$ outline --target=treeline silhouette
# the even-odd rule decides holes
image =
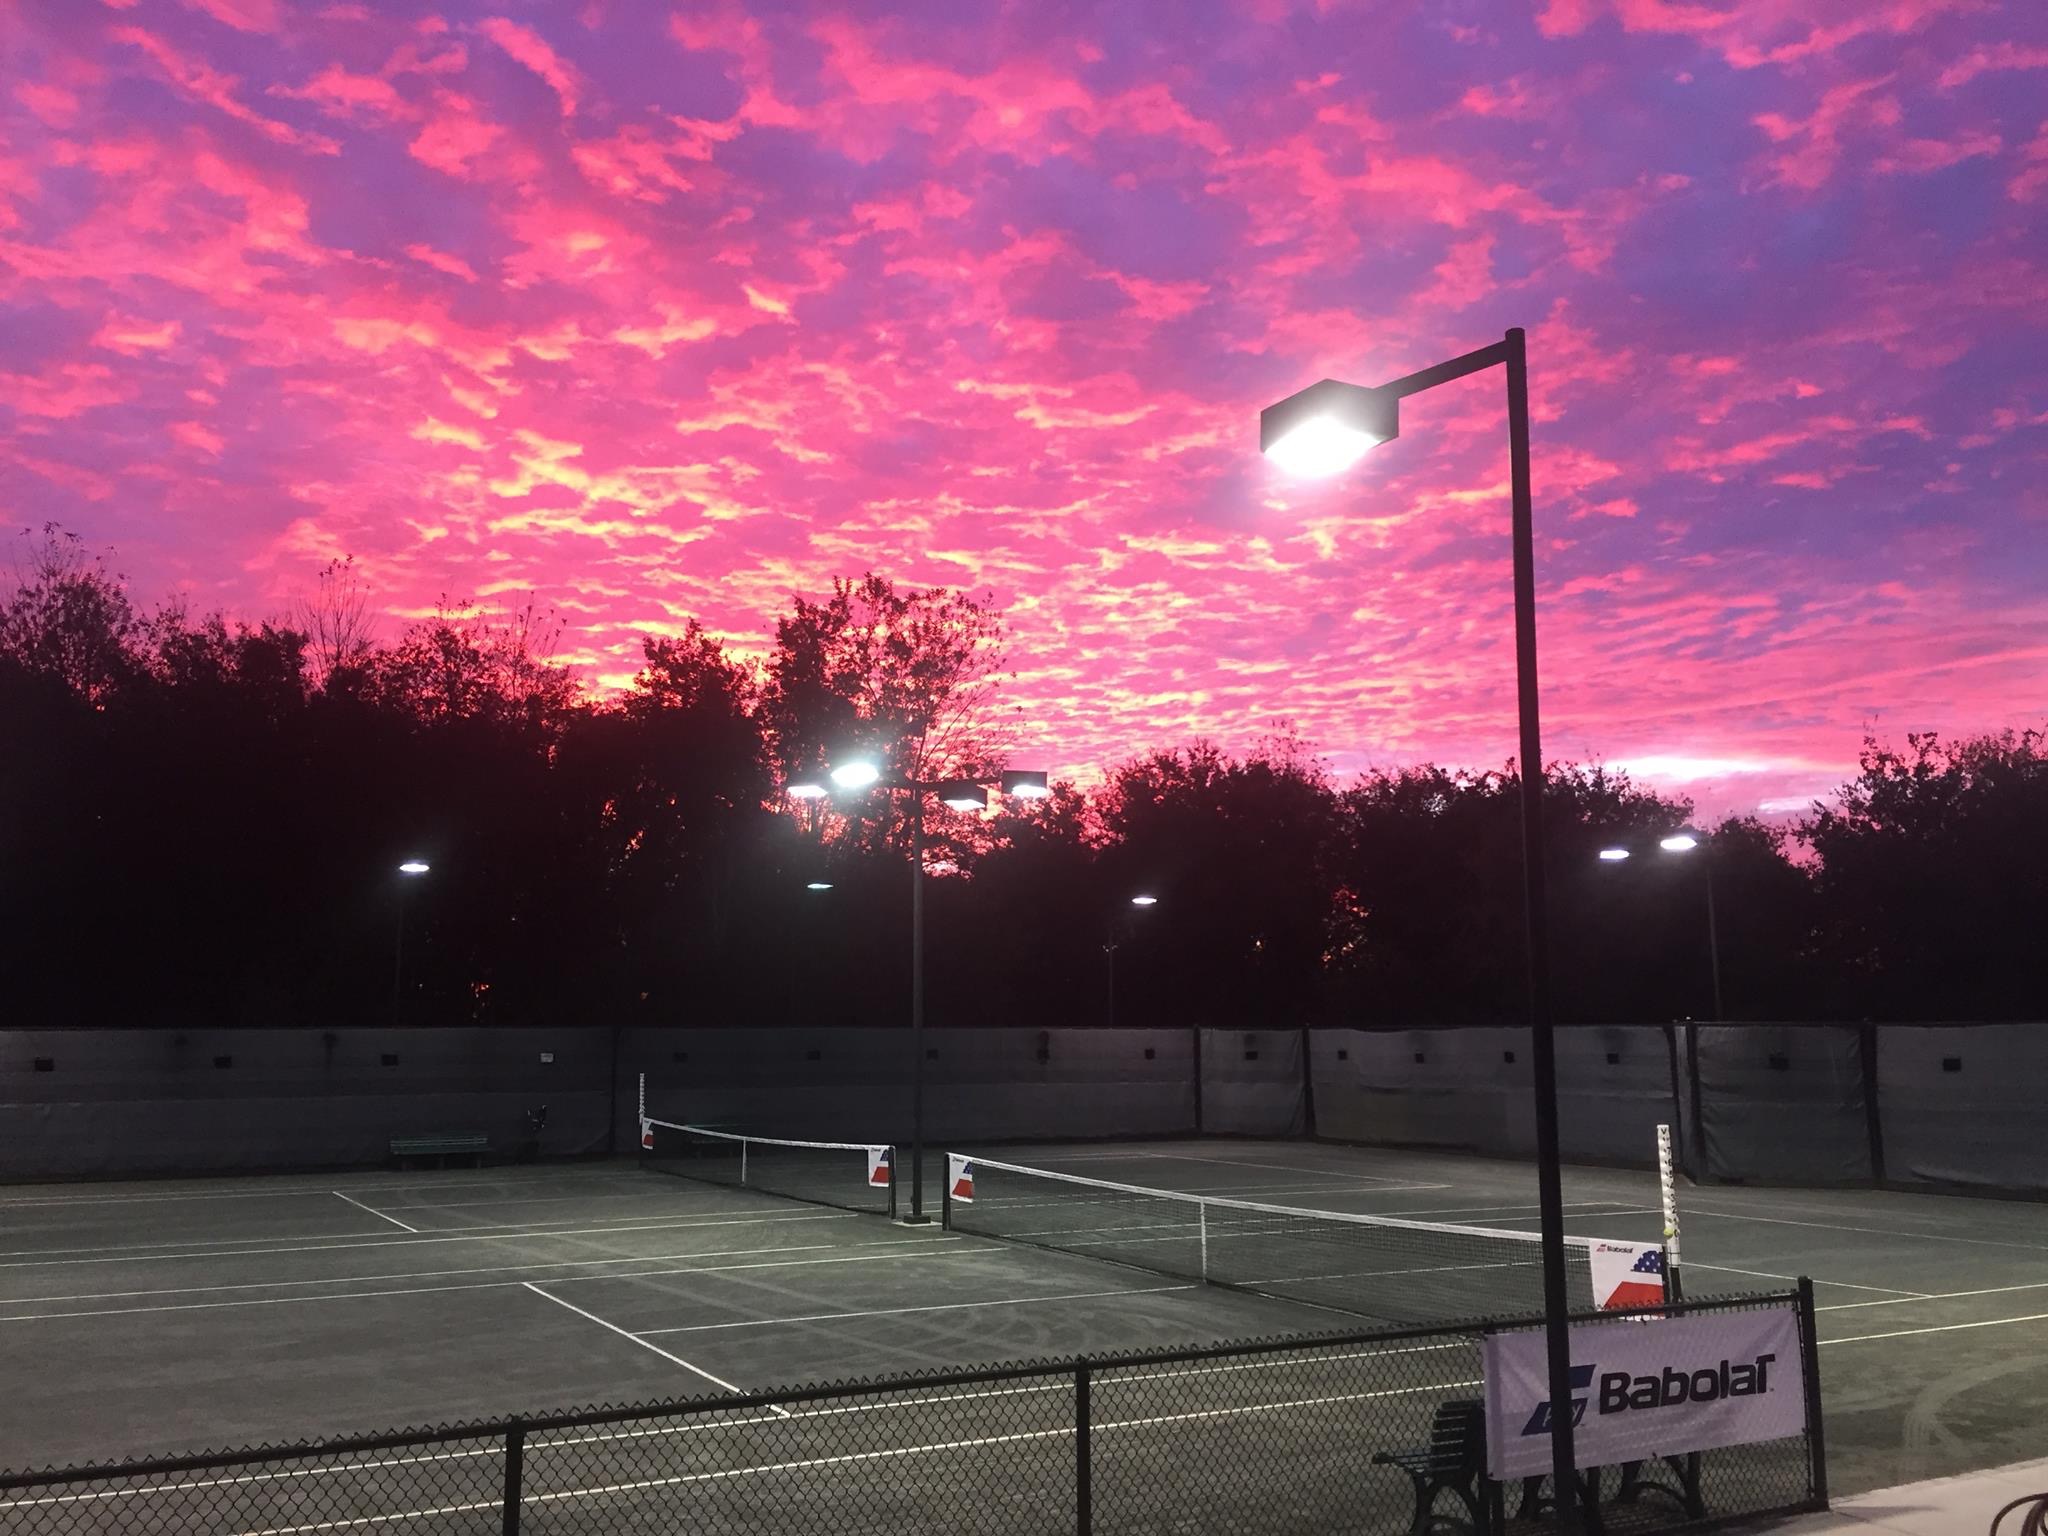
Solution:
[[[643,669],[624,693],[593,699],[555,662],[561,632],[533,607],[502,616],[454,603],[379,644],[355,568],[337,562],[294,614],[251,626],[172,605],[144,615],[106,564],[68,533],[26,535],[0,629],[0,984],[13,1026],[430,1023],[894,1023],[907,1009],[909,895],[902,799],[881,793],[796,805],[781,787],[857,747],[926,779],[1032,765],[1014,709],[1003,706],[1003,623],[984,600],[867,577],[791,604],[764,664],[739,659],[701,628],[646,641]],[[929,1005],[934,1025],[1512,1022],[1520,1017],[1523,953],[1517,774],[1417,766],[1337,782],[1284,730],[1239,756],[1200,742],[1131,758],[1097,785],[971,817],[934,809],[928,867]],[[1793,827],[1724,820],[1689,854],[1656,846],[1692,819],[1690,804],[1597,768],[1550,766],[1548,837],[1560,1017],[1597,1022],[1714,1016],[1706,914],[1712,878],[1724,1016],[1743,1019],[2048,1018],[2048,740],[2031,729],[1957,741],[1912,734],[1903,750],[1868,741],[1855,777]]]

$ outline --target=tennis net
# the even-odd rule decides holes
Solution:
[[[757,1137],[642,1117],[642,1162],[652,1170],[706,1182],[852,1210],[894,1216],[896,1208],[895,1153],[892,1146]]]
[[[1542,1311],[1541,1239],[1534,1233],[1299,1208],[1140,1187],[949,1153],[943,1215],[947,1229],[1107,1260],[1161,1274],[1247,1290],[1400,1326]],[[1566,1250],[1570,1304],[1575,1311],[1610,1305],[1654,1303],[1661,1295],[1662,1249],[1568,1236]],[[1633,1261],[1648,1284],[1595,1301],[1594,1251],[1619,1255],[1624,1273]]]

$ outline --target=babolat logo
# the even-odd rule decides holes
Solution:
[[[1583,1421],[1588,1399],[1578,1395],[1591,1385],[1596,1367],[1592,1364],[1572,1366],[1570,1370],[1571,1406],[1571,1417],[1574,1428]],[[1553,1401],[1547,1399],[1539,1405],[1522,1432],[1522,1436],[1545,1435],[1551,1434]]]
[[[1600,1415],[1672,1407],[1690,1402],[1702,1404],[1730,1398],[1761,1396],[1769,1391],[1769,1366],[1776,1361],[1775,1353],[1764,1353],[1743,1364],[1723,1358],[1718,1365],[1688,1372],[1667,1367],[1660,1375],[1632,1376],[1626,1372],[1601,1373],[1599,1380],[1598,1411]]]

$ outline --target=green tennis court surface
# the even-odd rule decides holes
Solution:
[[[12,1379],[35,1387],[0,1395],[0,1464],[13,1469],[360,1432],[558,1407],[639,1401],[1016,1359],[1330,1329],[1343,1321],[1301,1303],[1208,1287],[1094,1259],[649,1174],[624,1162],[494,1170],[21,1188],[0,1195],[0,1340]],[[1803,1273],[1817,1283],[1832,1486],[1847,1492],[2013,1461],[2038,1450],[2037,1405],[2048,1398],[2048,1207],[1884,1192],[1685,1190],[1683,1259],[1689,1292],[1777,1288]],[[988,1155],[1083,1176],[1265,1202],[1492,1228],[1535,1229],[1533,1172],[1516,1164],[1295,1143],[1211,1142],[976,1149]],[[1634,1172],[1567,1169],[1568,1228],[1575,1234],[1649,1242],[1659,1235],[1654,1178]],[[927,1204],[936,1212],[942,1159],[927,1158]]]

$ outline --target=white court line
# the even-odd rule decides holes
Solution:
[[[1907,1304],[1918,1301],[1961,1299],[2043,1289],[2048,1289],[2048,1281],[1939,1293],[1910,1293],[1880,1300],[1842,1303],[1816,1307],[1815,1311],[1827,1311],[1861,1309],[1879,1306]]]
[[[566,1269],[668,1263],[673,1261],[771,1254],[790,1254],[854,1248],[903,1247],[957,1239],[918,1236],[859,1243],[784,1244],[733,1250],[707,1250],[602,1258],[584,1258],[433,1270],[256,1282],[239,1282],[107,1292],[25,1296],[0,1300],[0,1311],[22,1306],[242,1291],[280,1291],[309,1286],[362,1285],[382,1282],[562,1268]],[[632,1278],[615,1273],[574,1278]]]
[[[37,1196],[0,1198],[0,1209],[52,1206],[88,1207],[102,1205],[201,1200],[277,1199],[324,1195],[330,1190],[325,1184],[232,1190],[165,1190],[142,1194],[116,1195]],[[417,1189],[426,1184],[445,1180],[454,1188],[481,1188],[496,1184],[536,1188],[568,1185],[572,1179],[605,1184],[617,1184],[638,1180],[639,1173],[619,1170],[609,1172],[581,1171],[551,1179],[532,1173],[516,1176],[505,1170],[441,1170],[433,1178],[356,1186],[361,1193],[379,1193]],[[223,1181],[236,1179],[236,1175],[221,1175]]]
[[[1910,1291],[1899,1288],[1881,1287],[1822,1279],[1808,1275],[1814,1285],[1878,1292],[1884,1294],[1893,1301],[1929,1299],[1928,1294]],[[1681,1271],[1697,1269],[1794,1282],[1802,1277],[1775,1272],[1764,1272],[1724,1265],[1701,1263],[1688,1260],[1680,1262]],[[1855,1305],[1870,1305],[1887,1303],[1856,1303]]]
[[[1327,1176],[1332,1179],[1381,1185],[1409,1182],[1404,1178],[1364,1174],[1346,1170],[1275,1164],[1250,1160],[1141,1150],[1135,1147],[1128,1152],[1084,1153],[1061,1155],[1037,1155],[1037,1163],[1150,1160],[1159,1159],[1197,1162],[1229,1167],[1262,1168],[1308,1178]],[[1450,1188],[1450,1184],[1416,1184],[1416,1188]]]
[[[299,1296],[41,1313],[0,1316],[0,1324],[44,1320],[116,1316],[367,1299],[517,1287],[526,1283],[516,1281],[492,1281],[359,1292],[325,1296]],[[642,1272],[629,1276],[600,1275],[563,1277],[550,1283],[559,1284],[611,1279],[645,1279],[687,1274],[710,1274],[730,1271],[917,1258],[971,1257],[984,1255],[986,1250],[967,1248],[925,1254],[893,1253],[727,1265],[691,1266]]]
[[[739,1395],[743,1391],[737,1385],[706,1370],[589,1311],[552,1294],[531,1282],[522,1282],[522,1288],[546,1299],[644,1348],[729,1392]],[[787,1411],[783,1411],[781,1416],[788,1417]]]
[[[338,1190],[330,1191],[339,1198],[357,1208],[391,1223],[409,1233],[418,1234],[420,1230],[384,1212],[376,1210],[369,1206]]]
[[[2044,1321],[2048,1321],[2048,1312],[2018,1317],[1933,1326],[1871,1334],[1847,1336],[1818,1340],[1821,1346],[1853,1342],[1861,1342]]]
[[[1880,1227],[1872,1227],[1759,1216],[1686,1202],[1683,1213],[1690,1215],[1697,1213],[1726,1219],[1882,1236],[1895,1239],[1990,1246],[2036,1252],[2048,1250],[2048,1243],[2028,1243],[1973,1237],[1945,1232],[1919,1232]]]
[[[571,1237],[799,1221],[868,1219],[858,1213],[826,1211],[779,1214],[764,1206],[762,1213],[717,1217],[688,1217],[574,1228],[520,1225],[482,1226],[446,1231],[419,1232],[415,1237],[362,1238],[362,1234],[323,1234],[278,1246],[202,1251],[171,1251],[168,1244],[121,1245],[118,1249],[47,1250],[47,1254],[107,1254],[103,1257],[52,1257],[9,1259],[0,1269],[124,1262],[166,1261],[336,1251],[365,1248],[420,1246],[433,1243],[468,1241],[503,1241],[533,1238]]]
[[[1199,1282],[1173,1285],[1041,1296],[1011,1297],[989,1300],[766,1318],[718,1323],[642,1329],[641,1336],[650,1336],[775,1326],[788,1324],[994,1307],[1187,1291],[1201,1289]]]

